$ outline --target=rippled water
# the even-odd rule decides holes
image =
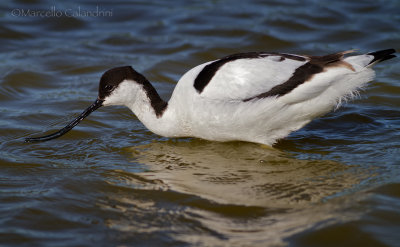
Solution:
[[[277,51],[316,55],[355,48],[363,52],[400,47],[400,2],[395,0],[367,1],[174,1],[128,1],[114,2],[70,1],[55,4],[51,1],[22,0],[1,2],[0,7],[0,231],[0,246],[300,246],[399,246],[400,218],[400,85],[400,62],[396,58],[376,66],[377,78],[357,100],[314,122],[283,140],[271,149],[243,142],[219,143],[193,139],[170,139],[157,136],[148,131],[129,110],[121,107],[101,108],[67,135],[51,142],[28,144],[23,142],[23,137],[40,135],[60,128],[96,99],[99,76],[109,68],[129,64],[147,76],[165,99],[169,97],[176,82],[185,71],[201,63],[233,53],[249,51]]]

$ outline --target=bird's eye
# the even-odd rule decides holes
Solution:
[[[115,87],[111,85],[106,85],[105,88],[105,90],[110,91]]]

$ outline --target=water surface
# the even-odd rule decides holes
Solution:
[[[348,2],[344,1],[174,1],[123,1],[115,2],[71,1],[55,4],[49,1],[2,1],[0,10],[0,246],[398,246],[400,227],[400,112],[399,61],[394,59],[376,66],[377,78],[361,94],[360,98],[315,121],[281,141],[271,149],[244,142],[217,143],[192,138],[170,139],[157,136],[146,129],[129,110],[122,107],[101,108],[66,135],[50,142],[30,144],[22,142],[25,137],[45,134],[62,127],[96,99],[99,78],[104,71],[115,66],[131,65],[152,81],[163,98],[168,99],[177,81],[184,72],[197,65],[232,53],[252,51],[277,51],[317,55],[356,48],[363,52],[400,47],[400,3],[394,0]]]

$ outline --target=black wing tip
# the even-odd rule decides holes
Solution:
[[[373,52],[368,53],[368,55],[372,55],[376,56],[387,54],[385,55],[390,54],[396,53],[396,50],[392,48],[389,49],[381,50]]]
[[[396,55],[392,54],[397,52],[396,50],[392,48],[393,49],[388,49],[372,52],[366,54],[374,56],[374,59],[368,64],[372,64],[376,62],[380,62],[396,57]]]

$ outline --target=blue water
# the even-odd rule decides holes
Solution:
[[[272,150],[249,143],[237,142],[225,143],[209,142],[193,138],[171,139],[160,137],[147,130],[128,109],[117,107],[99,109],[67,135],[50,142],[29,144],[22,142],[25,137],[42,135],[63,127],[96,99],[99,78],[105,70],[116,66],[131,65],[151,81],[164,99],[168,99],[181,75],[196,65],[237,52],[271,51],[318,55],[357,48],[361,53],[390,48],[400,49],[400,2],[395,0],[350,2],[346,1],[130,1],[111,2],[71,1],[63,3],[35,0],[3,1],[0,5],[0,206],[0,246],[398,246],[400,227],[400,150],[400,70],[398,58],[390,60],[376,66],[377,77],[361,94],[358,99],[315,121],[281,141]]]

